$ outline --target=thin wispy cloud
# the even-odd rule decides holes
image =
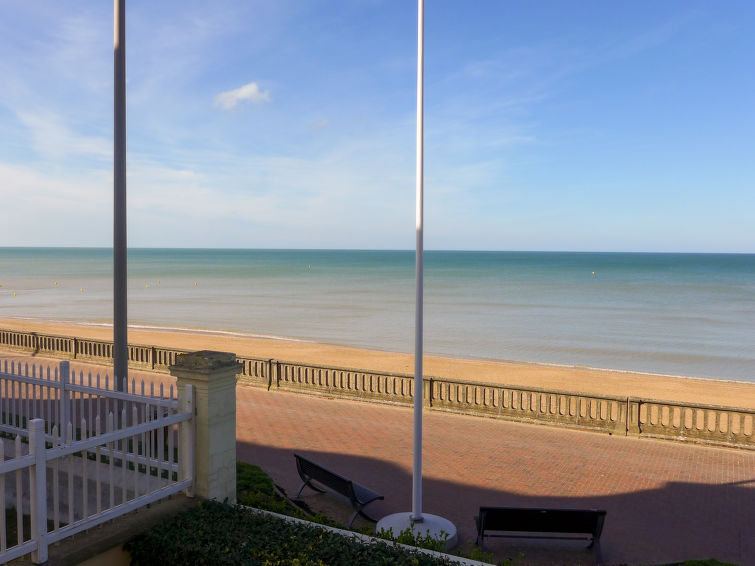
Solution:
[[[36,151],[47,158],[58,159],[66,156],[75,155],[93,157],[101,159],[112,159],[112,142],[105,138],[80,134],[67,126],[59,115],[47,112],[20,111],[16,113],[20,122],[26,127],[33,142],[33,146]]]
[[[324,130],[329,127],[330,121],[327,117],[323,119],[317,120],[310,124],[310,129],[315,132]]]
[[[106,246],[112,244],[112,180],[111,171],[93,171],[67,170],[56,167],[34,167],[0,162],[0,196],[4,209],[13,213],[6,214],[0,226],[0,239],[4,246],[35,245],[39,246],[62,245]]]
[[[252,82],[235,89],[222,92],[215,97],[214,102],[214,106],[219,107],[223,110],[229,110],[244,102],[250,102],[256,104],[271,102],[270,92],[261,90],[257,83]]]

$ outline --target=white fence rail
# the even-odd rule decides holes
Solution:
[[[125,407],[129,420],[133,414],[132,408],[136,407],[139,418],[146,411],[155,414],[166,414],[178,406],[173,385],[166,389],[161,383],[156,390],[153,382],[146,388],[144,382],[123,380],[121,390],[117,392],[115,381],[106,376],[71,372],[69,362],[65,361],[53,368],[5,361],[0,372],[0,432],[26,435],[25,421],[35,418],[44,419],[46,440],[52,441],[52,429],[56,427],[61,435],[65,434],[65,423],[71,422],[77,427],[84,418],[89,425],[89,436],[93,433],[97,415],[104,421],[110,411],[118,418]]]
[[[6,436],[0,441],[0,564],[30,553],[35,563],[47,561],[47,549],[50,544],[183,490],[191,495],[194,476],[194,413],[193,388],[188,384],[182,398],[173,398],[173,388],[166,397],[162,386],[156,391],[150,386],[148,395],[134,393],[136,384],[132,381],[130,393],[110,390],[111,381],[106,377],[71,379],[67,361],[52,371],[32,366],[5,366],[0,373],[0,431]]]

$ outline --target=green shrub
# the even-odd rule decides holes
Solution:
[[[441,552],[444,551],[446,541],[449,535],[441,531],[442,539],[437,539],[430,536],[429,531],[424,535],[419,532],[414,532],[412,528],[408,527],[395,536],[392,529],[387,530],[381,529],[381,531],[375,534],[376,537],[387,540],[394,540],[399,543],[420,548]]]
[[[486,551],[469,540],[467,543],[466,549],[460,548],[456,549],[454,553],[455,555],[477,561],[492,564],[496,564],[499,566],[510,566],[514,563],[512,558],[496,561],[495,555],[491,552]],[[519,552],[519,558],[523,558],[524,554]]]
[[[236,468],[236,476],[237,492],[242,493],[252,491],[270,495],[275,495],[274,485],[270,476],[257,466],[243,462],[237,461]]]
[[[239,565],[356,566],[389,565],[426,566],[452,563],[447,559],[439,559],[411,550],[401,549],[382,543],[365,544],[315,526],[297,524],[237,507],[210,501],[201,503],[196,507],[177,516],[130,540],[125,547],[132,557],[132,564],[147,566],[168,564]]]
[[[286,499],[277,494],[272,480],[260,467],[242,462],[237,462],[237,500],[239,504],[298,518],[313,522],[338,528],[345,528],[344,526],[319,513],[311,513],[292,504]],[[367,528],[370,533],[372,528]]]

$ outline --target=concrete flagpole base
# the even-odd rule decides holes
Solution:
[[[441,541],[445,540],[444,550],[449,551],[457,546],[458,542],[456,527],[448,520],[438,516],[430,514],[423,514],[421,522],[412,521],[410,512],[405,512],[388,515],[377,521],[376,532],[391,530],[395,538],[403,531],[409,529],[413,532],[415,536],[428,537]]]

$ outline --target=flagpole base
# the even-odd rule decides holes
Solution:
[[[455,526],[448,520],[438,516],[426,513],[422,514],[422,522],[417,522],[412,519],[412,512],[405,512],[388,515],[379,520],[376,526],[376,532],[391,530],[395,539],[403,531],[409,529],[413,532],[415,536],[428,537],[444,542],[444,550],[448,551],[456,547],[458,543],[457,530]]]

